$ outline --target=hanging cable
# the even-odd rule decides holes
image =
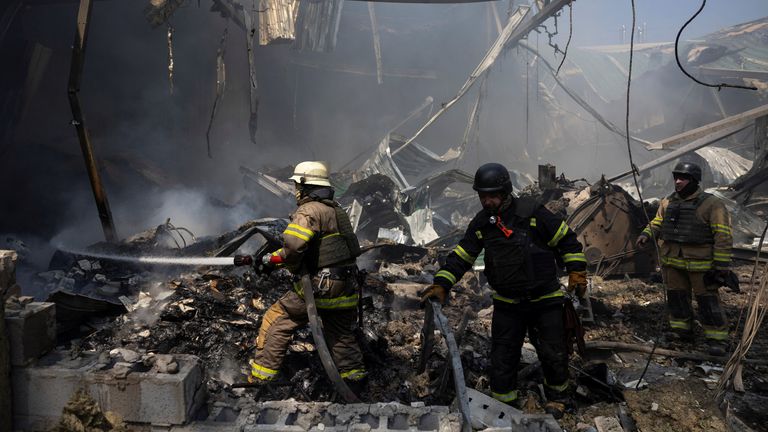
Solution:
[[[630,42],[629,60],[627,84],[625,127],[626,133],[626,141],[630,165],[633,177],[634,184],[642,207],[644,209],[644,201],[642,197],[637,176],[638,172],[638,169],[634,162],[631,146],[630,131],[630,97],[632,73],[635,29],[636,15],[635,0],[631,0],[632,12],[632,28]],[[650,223],[647,213],[644,211],[647,222]]]
[[[569,34],[565,49],[560,63],[558,67],[555,75],[558,75],[560,70],[564,63],[566,59],[569,47],[571,42],[573,30],[573,16],[572,1],[569,1],[568,5],[569,7]]]
[[[626,143],[633,180],[643,214],[646,220],[646,226],[650,225],[650,219],[647,213],[638,180],[638,169],[634,162],[631,148],[630,129],[629,121],[630,119],[630,98],[632,71],[634,48],[634,38],[636,26],[636,13],[635,0],[631,0],[632,14],[632,27],[630,40],[629,61],[627,84],[625,127],[626,131]],[[649,364],[655,350],[658,337],[654,341],[654,347],[649,355],[646,366],[638,380],[638,387],[645,375]],[[657,242],[653,238],[657,259],[657,263],[661,263],[660,254]],[[666,288],[665,290],[665,298],[666,296]]]
[[[696,13],[680,28],[675,41],[675,59],[680,70],[688,77],[695,82],[706,87],[717,88],[718,91],[725,87],[730,88],[737,88],[751,90],[758,90],[757,87],[751,86],[734,85],[725,83],[717,84],[711,84],[703,82],[699,80],[686,71],[680,61],[678,52],[679,50],[679,42],[681,35],[686,27],[702,12],[706,4],[706,0],[702,0],[702,4]],[[633,32],[634,34],[634,27]]]

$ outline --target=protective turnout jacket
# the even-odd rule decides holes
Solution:
[[[283,235],[284,247],[274,253],[282,258],[283,263],[295,274],[306,272],[311,276],[316,306],[323,323],[324,335],[332,356],[342,378],[354,381],[363,379],[366,375],[363,356],[353,331],[357,321],[357,307],[359,298],[355,258],[359,253],[359,246],[346,213],[335,202],[331,201],[332,191],[319,191],[325,195],[302,199]],[[264,313],[257,340],[255,357],[250,361],[251,371],[250,380],[269,381],[276,378],[295,330],[308,323],[307,307],[301,282],[295,282],[293,290],[286,293]]]
[[[463,238],[447,258],[444,266],[436,273],[434,282],[449,290],[473,265],[478,256],[484,249],[485,275],[494,291],[493,298],[498,301],[515,304],[524,300],[535,301],[563,295],[556,277],[558,267],[565,266],[568,272],[586,270],[586,260],[580,243],[564,221],[533,200],[526,198],[513,198],[505,203],[496,216],[485,210],[480,211],[470,223]]]
[[[732,236],[730,216],[722,201],[714,196],[697,189],[694,193],[683,199],[677,192],[662,200],[655,217],[643,231],[645,235],[658,239],[661,264],[665,266],[695,272],[703,272],[712,269],[728,269],[731,261]]]
[[[305,199],[300,204],[283,234],[284,247],[274,253],[281,256],[286,266],[294,272],[304,264],[309,273],[316,278],[321,269],[333,270],[333,275],[329,274],[330,278],[342,280],[349,274],[340,274],[338,269],[356,270],[355,259],[359,254],[359,245],[347,215],[335,202],[326,199],[320,200]],[[359,299],[353,285],[341,283],[330,283],[330,290],[325,290],[321,286],[316,294],[317,309],[344,309],[355,308]],[[295,289],[303,297],[300,284],[295,284]]]

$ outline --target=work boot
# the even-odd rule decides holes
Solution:
[[[712,356],[724,357],[727,353],[727,346],[724,342],[716,341],[709,341],[707,349],[708,354]]]
[[[552,415],[556,419],[561,419],[565,413],[572,414],[576,412],[576,408],[575,401],[570,397],[566,397],[559,399],[555,400],[551,400],[545,404],[544,409],[545,412]]]
[[[368,383],[368,379],[369,378],[365,377],[360,379],[354,380],[345,380],[346,384],[359,399],[363,400],[367,397]]]
[[[665,332],[663,336],[667,342],[685,343],[689,343],[693,342],[695,338],[693,330],[687,330],[683,331],[679,330],[670,330]]]

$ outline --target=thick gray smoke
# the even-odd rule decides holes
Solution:
[[[174,92],[169,93],[166,27],[152,29],[143,16],[144,2],[96,1],[94,6],[81,93],[84,111],[120,235],[124,237],[163,223],[169,216],[173,224],[189,228],[198,235],[214,234],[259,216],[279,216],[270,202],[246,203],[240,167],[284,166],[308,159],[324,159],[337,168],[366,148],[373,149],[383,135],[429,95],[435,98],[435,108],[453,96],[496,37],[497,27],[490,5],[495,4],[503,26],[509,5],[503,2],[438,5],[376,3],[384,71],[383,84],[378,85],[368,9],[364,2],[345,2],[335,51],[328,53],[297,52],[284,45],[257,47],[254,55],[260,94],[258,142],[251,144],[248,131],[248,71],[244,32],[235,22],[209,10],[210,1],[189,1],[169,19],[174,29]],[[77,3],[38,4],[24,9],[13,23],[13,38],[0,39],[0,48],[23,47],[30,64],[16,76],[16,84],[24,93],[12,139],[3,144],[0,163],[0,186],[8,210],[0,213],[0,231],[81,247],[102,237],[65,94]],[[607,130],[558,90],[534,55],[519,48],[502,55],[488,77],[478,128],[460,167],[470,172],[488,159],[505,163],[511,168],[535,175],[536,164],[551,162],[569,177],[595,180],[601,173],[614,174],[628,166],[622,140]],[[620,43],[619,26],[630,22],[628,2],[589,0],[574,2],[574,46]],[[477,98],[477,87],[417,140],[437,153],[460,145],[470,108]],[[670,67],[660,77],[638,77],[634,109],[641,113],[653,112],[660,100],[684,97],[689,83]],[[692,12],[685,6],[657,0],[640,5],[637,21],[647,23],[646,42],[672,40],[672,24],[681,24]],[[724,1],[714,1],[688,36],[697,36],[723,26],[768,14],[764,1],[750,0],[742,8],[728,8]],[[216,53],[223,30],[229,31],[226,49],[227,86],[211,131],[213,160],[207,157],[205,135],[215,95]],[[623,128],[623,98],[620,91],[613,100],[588,100],[608,119]],[[707,118],[681,109],[681,119],[665,119],[670,128],[658,132],[663,136],[703,123]],[[557,65],[545,33],[529,35],[528,42]],[[553,43],[564,48],[568,32],[568,12],[565,8]],[[426,118],[421,117],[400,128],[404,136],[415,131]],[[639,163],[652,156],[638,154]]]

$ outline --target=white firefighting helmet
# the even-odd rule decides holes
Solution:
[[[306,161],[300,163],[295,167],[293,176],[289,178],[299,184],[322,186],[331,186],[329,179],[329,172],[327,163],[318,161]]]

